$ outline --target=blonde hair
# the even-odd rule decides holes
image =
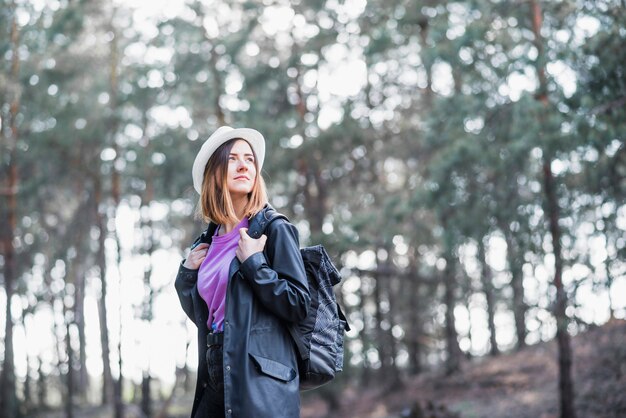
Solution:
[[[235,142],[239,140],[245,140],[241,138],[234,138],[219,146],[209,159],[205,167],[199,204],[197,210],[196,216],[207,222],[213,222],[221,225],[237,223],[240,221],[235,212],[227,185],[227,174],[230,152]],[[254,163],[257,171],[253,187],[248,196],[248,201],[244,209],[244,216],[251,218],[265,206],[268,200],[265,183],[259,169],[254,149],[250,146],[254,156]]]

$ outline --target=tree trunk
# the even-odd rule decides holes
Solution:
[[[455,373],[460,370],[460,366],[461,352],[458,341],[458,335],[455,326],[454,310],[456,303],[454,294],[456,287],[454,272],[454,268],[451,266],[453,262],[451,257],[446,257],[446,266],[443,279],[445,288],[444,293],[444,302],[446,307],[445,320],[445,336],[447,355],[445,367],[445,371],[447,375]]]
[[[118,40],[119,36],[113,23],[116,12],[115,6],[113,6],[110,28],[112,34],[112,40],[110,46],[110,71],[109,76],[110,102],[110,113],[111,111],[109,130],[110,145],[114,151],[115,158],[114,158],[111,171],[111,194],[113,206],[111,210],[112,219],[116,219],[121,197],[121,187],[120,174],[118,166],[118,161],[120,161],[120,154],[119,145],[116,140],[116,134],[118,130],[119,123],[118,110],[118,67],[119,61]],[[119,332],[117,349],[119,376],[115,383],[113,392],[114,398],[114,414],[115,418],[123,418],[124,410],[123,397],[123,374],[122,343],[122,332],[123,324],[122,317],[121,296],[119,299]],[[115,221],[111,231],[105,231],[110,232],[116,243],[116,266],[119,276],[119,291],[122,292],[122,275],[119,267],[121,263],[121,248],[118,234],[115,228]]]
[[[24,384],[23,389],[23,410],[25,411],[26,415],[30,415],[33,410],[35,405],[32,387],[33,386],[31,370],[32,358],[26,350],[26,372]],[[21,322],[23,328],[26,333],[28,332],[26,326],[26,316],[29,315],[32,311],[30,308],[22,311]],[[28,341],[28,336],[26,340]]]
[[[310,230],[312,234],[321,234],[323,225],[327,212],[327,203],[328,193],[326,183],[322,177],[318,161],[312,158],[305,163],[306,171],[305,171],[307,179],[305,193],[305,207],[307,212],[307,216],[310,226]]]
[[[26,373],[23,388],[23,408],[28,415],[33,409],[34,405],[32,389],[32,379],[30,371],[31,357],[27,352],[26,355]]]
[[[66,336],[65,340],[67,360],[66,365],[67,365],[66,378],[66,391],[65,406],[66,418],[73,418],[74,414],[73,411],[75,382],[74,384],[74,366],[73,362],[74,354],[71,342],[71,334],[70,329],[72,321],[65,317],[66,326],[65,330],[66,332]]]
[[[85,281],[85,276],[82,264],[83,259],[76,256],[76,262],[81,264],[77,266],[80,270],[77,273],[76,278],[75,311],[74,309],[75,322],[78,331],[79,343],[79,363],[77,387],[77,395],[80,396],[82,401],[86,401],[89,385],[89,377],[87,372],[86,359],[86,339],[84,313]],[[82,252],[78,247],[77,253]]]
[[[607,255],[604,261],[604,266],[606,274],[606,289],[608,297],[609,321],[610,321],[616,318],[615,313],[615,309],[612,296],[611,295],[611,291],[614,281],[614,277],[611,268],[611,264],[612,258],[607,254],[610,254],[609,249],[611,240],[609,231],[618,231],[614,223],[615,221],[615,214],[603,217],[604,227],[604,233],[606,245]],[[616,247],[615,242],[613,242],[614,247]]]
[[[554,284],[556,288],[556,296],[555,313],[557,324],[557,337],[559,352],[559,377],[561,418],[575,418],[573,381],[571,377],[572,357],[570,338],[567,328],[569,321],[566,313],[567,301],[567,296],[563,287],[562,278],[562,269],[563,265],[560,238],[560,231],[558,226],[559,210],[551,167],[551,161],[547,158],[543,163],[544,181],[544,186],[546,197],[548,221],[550,226],[555,262],[555,269]]]
[[[391,364],[390,359],[389,348],[387,343],[386,332],[383,328],[383,314],[381,309],[382,299],[382,280],[385,280],[377,273],[375,273],[374,300],[376,324],[377,348],[379,359],[381,365],[380,372],[382,376],[382,380],[385,380],[391,373],[390,368]]]
[[[507,244],[507,255],[509,266],[511,273],[511,283],[513,294],[513,311],[516,330],[517,341],[516,346],[518,350],[526,346],[526,342],[527,330],[525,321],[526,313],[528,309],[524,299],[525,290],[524,292],[523,281],[524,279],[521,260],[521,252],[517,241],[510,231],[505,231],[505,237]]]
[[[398,348],[398,341],[393,334],[393,330],[395,323],[394,318],[396,317],[395,313],[397,305],[396,293],[393,284],[399,280],[398,278],[390,278],[389,287],[387,285],[389,306],[389,311],[387,315],[389,323],[388,336],[390,343],[390,350],[392,370],[391,383],[391,389],[397,389],[403,386],[401,370],[398,366],[397,362],[399,349]]]
[[[422,372],[421,355],[421,349],[420,338],[422,333],[421,322],[422,320],[419,308],[420,288],[421,280],[418,274],[418,270],[416,250],[413,250],[410,256],[409,274],[407,275],[408,285],[408,297],[410,302],[414,302],[409,305],[409,326],[407,338],[407,348],[409,356],[409,374],[416,375]]]
[[[14,357],[13,344],[13,322],[11,312],[11,305],[14,292],[15,272],[15,261],[13,248],[10,240],[4,237],[3,238],[4,273],[6,298],[5,321],[4,359],[0,383],[1,392],[2,396],[0,400],[0,409],[5,413],[7,418],[15,418],[17,415],[17,404],[15,382]],[[14,212],[9,218],[8,226],[4,227],[10,231],[14,231]]]
[[[102,405],[112,404],[113,382],[110,360],[109,335],[106,302],[107,296],[107,286],[106,275],[107,271],[106,264],[105,244],[107,232],[107,218],[104,210],[102,207],[102,187],[100,179],[95,179],[94,205],[96,224],[99,231],[97,259],[97,264],[99,269],[101,282],[101,293],[98,302],[98,306],[101,342],[102,351],[103,367]]]
[[[71,347],[69,343],[70,334],[69,331],[69,323],[67,315],[67,311],[64,300],[67,296],[63,290],[60,294],[51,294],[50,299],[50,303],[53,313],[53,332],[55,339],[56,358],[57,362],[56,367],[59,373],[59,377],[61,385],[61,399],[64,410],[67,417],[71,417],[72,413],[71,406],[71,401],[67,401],[71,396],[70,392],[72,389],[68,386],[72,379],[69,376],[71,365],[70,357],[71,353]],[[48,275],[50,278],[50,271]]]
[[[149,372],[144,372],[141,385],[141,410],[145,418],[149,418],[152,417],[152,403],[150,387],[151,383],[151,377]],[[171,390],[174,391],[175,387]]]
[[[550,159],[543,163],[544,186],[546,197],[547,213],[554,255],[554,285],[556,289],[556,301],[554,311],[557,325],[556,334],[559,350],[559,384],[561,400],[561,418],[575,418],[574,405],[574,386],[571,375],[572,363],[572,351],[570,341],[570,336],[567,330],[568,320],[566,311],[567,305],[567,295],[563,286],[562,276],[563,272],[563,260],[561,252],[561,235],[558,224],[559,220],[559,211]]]
[[[321,234],[324,221],[327,214],[327,201],[328,197],[327,182],[322,178],[321,171],[319,164],[320,156],[319,151],[315,151],[305,156],[301,156],[296,162],[297,169],[299,173],[305,180],[302,188],[304,200],[304,206],[310,231],[313,236]],[[296,89],[298,96],[298,101],[295,106],[300,118],[300,133],[305,143],[307,139],[305,126],[306,106],[306,102],[300,84],[300,71],[296,78]]]
[[[402,386],[400,371],[397,365],[398,347],[397,340],[393,335],[394,315],[394,311],[396,304],[396,300],[394,290],[394,281],[399,280],[393,275],[379,275],[376,286],[381,288],[382,300],[387,302],[388,308],[386,312],[381,312],[382,321],[387,323],[387,329],[380,327],[386,338],[381,341],[386,341],[389,348],[387,354],[388,358],[387,362],[388,368],[386,372],[392,389]],[[384,265],[386,270],[391,271],[391,264],[392,250],[390,245],[383,246],[388,255],[386,260],[379,260],[379,265]]]
[[[363,327],[360,333],[360,337],[362,345],[362,357],[363,364],[361,369],[362,373],[360,379],[363,386],[368,386],[372,379],[372,368],[367,353],[370,344],[369,339],[369,334],[366,307],[366,298],[367,296],[363,290],[362,282],[357,291],[359,298],[359,304],[358,308],[362,319]],[[363,276],[360,280],[364,280]]]
[[[119,376],[114,387],[114,400],[115,418],[123,418],[124,413],[123,394],[123,371],[122,348],[122,311],[120,308],[119,314],[120,318],[118,342],[117,348],[118,356],[118,362]],[[121,289],[121,282],[120,287]]]
[[[38,403],[38,410],[44,410],[48,408],[47,401],[47,387],[48,385],[46,381],[46,376],[42,368],[42,364],[43,362],[40,355],[37,358],[38,363],[37,372],[37,381]]]
[[[525,319],[528,308],[524,300],[525,292],[523,286],[523,279],[524,279],[522,267],[522,252],[520,248],[519,242],[506,224],[504,220],[499,218],[497,221],[500,229],[503,233],[507,247],[507,252],[506,256],[511,274],[511,287],[513,294],[513,298],[512,305],[517,338],[516,347],[518,350],[526,346],[526,339],[527,331]],[[508,198],[513,200],[513,195]]]
[[[571,375],[572,356],[569,333],[567,329],[569,321],[566,314],[567,296],[563,287],[562,278],[563,264],[561,246],[561,237],[558,224],[559,218],[559,208],[554,178],[551,168],[552,156],[548,149],[543,149],[543,176],[545,199],[545,211],[551,235],[555,262],[555,270],[554,283],[556,290],[555,314],[557,325],[557,337],[559,356],[559,381],[561,418],[575,418],[573,381]],[[544,60],[543,43],[541,34],[542,18],[541,6],[534,0],[530,0],[535,44],[539,52],[537,60],[537,70],[539,81],[539,92],[538,99],[546,108],[548,107],[547,84],[543,60]],[[541,128],[545,127],[545,122],[542,118],[539,122]]]
[[[327,188],[327,182],[322,178],[320,166],[319,167],[320,154],[318,150],[296,159],[295,165],[298,172],[304,180],[302,187],[302,194],[304,198],[304,205],[305,215],[308,222],[310,231],[312,236],[319,235],[322,231],[323,223],[328,211],[327,206],[328,193]],[[307,143],[306,125],[307,127],[306,117],[308,110],[306,106],[306,98],[302,89],[302,73],[298,64],[293,64],[296,69],[296,74],[294,78],[295,88],[298,99],[294,106],[299,118],[298,130],[303,139],[303,142]],[[299,57],[301,53],[296,42],[294,42],[291,53],[292,57]]]
[[[84,312],[85,282],[85,276],[84,263],[86,255],[85,252],[85,240],[88,230],[90,221],[89,212],[90,200],[86,199],[79,207],[75,214],[75,232],[71,238],[74,247],[76,252],[74,259],[68,262],[69,268],[66,281],[73,284],[75,289],[74,298],[74,305],[72,310],[73,322],[78,332],[79,342],[78,374],[77,379],[73,379],[74,389],[74,394],[80,397],[82,401],[86,401],[89,382],[86,366],[86,342]],[[83,190],[85,186],[83,181],[76,185],[78,190]]]
[[[486,253],[483,239],[478,239],[478,255],[482,268],[481,274],[482,290],[484,292],[486,300],[486,308],[488,316],[488,327],[490,334],[490,355],[495,356],[499,354],[499,351],[497,345],[495,321],[495,311],[494,290],[492,280],[492,271],[486,260]]]
[[[12,91],[8,119],[9,127],[8,136],[4,135],[5,128],[0,125],[0,140],[6,143],[6,148],[9,156],[6,188],[4,193],[6,197],[6,214],[3,214],[3,220],[0,224],[0,249],[4,263],[3,273],[6,298],[5,323],[4,360],[0,377],[0,409],[6,418],[15,418],[18,413],[18,403],[16,395],[16,389],[14,363],[13,330],[13,322],[11,312],[11,306],[16,284],[16,267],[15,250],[13,246],[13,240],[15,233],[17,214],[17,196],[19,183],[16,156],[16,148],[18,136],[17,121],[20,104],[19,77],[19,31],[16,18],[14,1],[12,5],[13,18],[11,25],[12,63],[9,87]]]
[[[153,231],[153,226],[150,214],[150,204],[154,198],[154,175],[148,166],[145,173],[146,183],[146,189],[142,201],[142,206],[140,210],[142,223],[141,228],[142,231],[148,231],[148,236],[143,235],[147,245],[141,250],[147,257],[148,262],[144,271],[144,291],[148,293],[145,295],[142,319],[151,325],[154,315],[154,290],[151,284],[152,268],[152,257],[155,247]],[[150,387],[151,382],[150,367],[149,356],[143,374],[141,390],[141,408],[145,418],[151,418],[153,409]],[[151,149],[149,140],[145,137],[146,149],[147,153]],[[144,133],[146,130],[146,120],[144,116]]]
[[[455,325],[455,320],[454,311],[456,304],[456,300],[455,293],[457,285],[455,277],[455,271],[452,238],[449,233],[445,233],[444,251],[446,264],[443,275],[444,289],[444,303],[446,307],[445,318],[444,332],[446,344],[447,356],[445,366],[445,371],[447,375],[455,373],[460,370],[460,364],[462,353],[459,346],[458,340],[458,336]],[[444,230],[448,228],[444,219],[442,223]]]

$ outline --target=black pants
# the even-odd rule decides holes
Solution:
[[[223,354],[222,345],[209,347],[206,354],[208,369],[209,380],[207,386],[205,387],[203,395],[194,418],[225,418],[224,403],[224,386],[223,363]]]

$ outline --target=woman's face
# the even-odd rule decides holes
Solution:
[[[227,187],[232,197],[248,195],[252,190],[255,183],[256,175],[256,170],[254,154],[249,144],[244,140],[237,140],[234,144],[229,154],[227,174]]]

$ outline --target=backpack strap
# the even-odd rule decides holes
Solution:
[[[271,207],[266,211],[265,216],[267,222],[264,227],[264,229],[263,233],[264,233],[272,222],[278,219],[283,219],[289,222],[289,220],[287,216],[275,210],[275,209]]]
[[[292,323],[288,323],[287,328],[295,344],[301,359],[305,360],[309,358],[309,351],[305,344],[304,339],[299,333],[297,324]],[[265,223],[263,232],[261,233],[265,233],[271,223],[278,219],[283,219],[289,222],[289,219],[283,214],[279,212],[272,208],[271,208],[266,211],[265,218],[267,219],[267,223]]]

